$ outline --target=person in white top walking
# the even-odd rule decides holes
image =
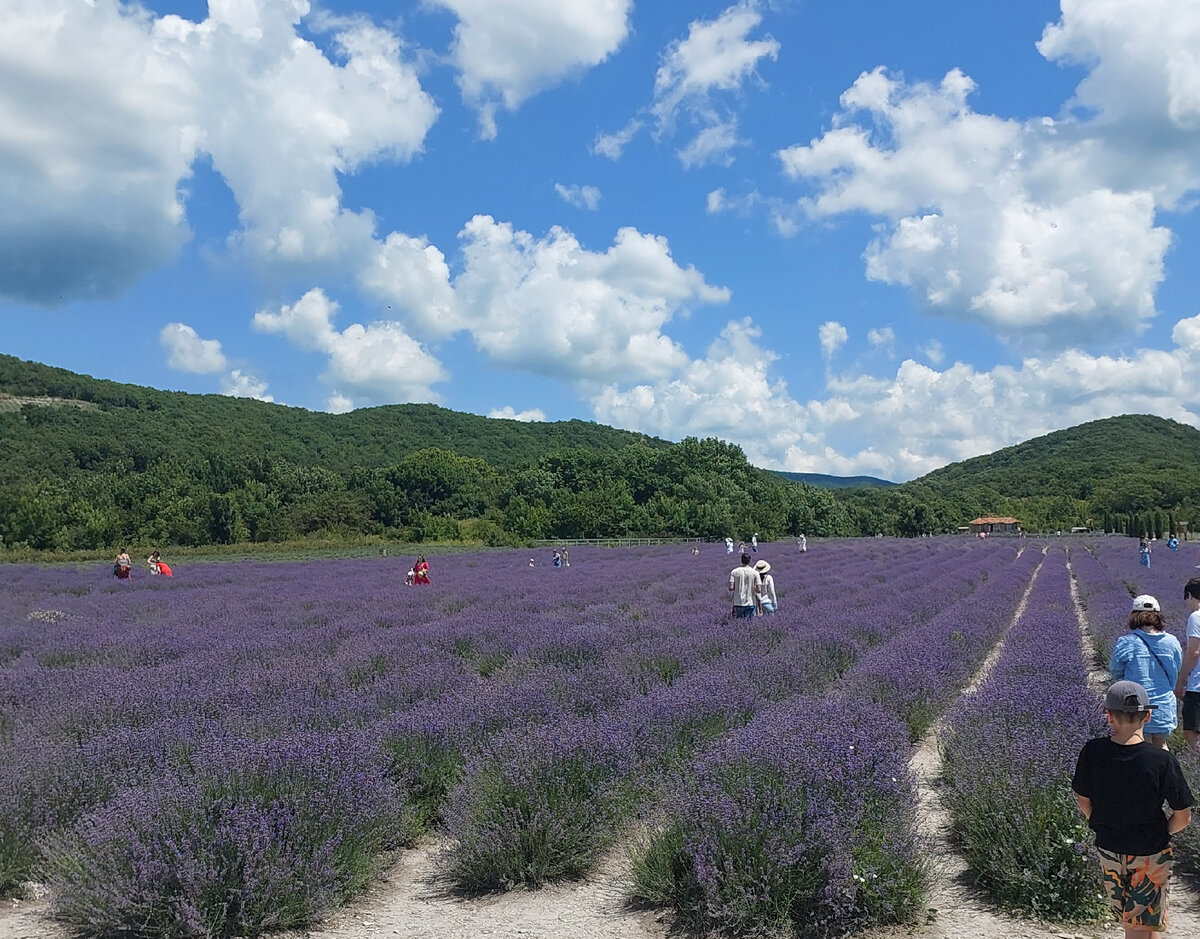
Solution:
[[[761,593],[761,579],[757,570],[751,566],[751,556],[747,553],[742,553],[740,566],[732,570],[729,578],[728,589],[732,596],[732,617],[737,618],[753,618],[756,606]]]
[[[761,585],[759,608],[760,613],[769,615],[775,613],[778,605],[776,596],[774,578],[770,573],[771,565],[766,560],[760,560],[754,566],[760,575]]]
[[[1190,748],[1195,746],[1200,739],[1200,577],[1194,577],[1186,583],[1184,597],[1189,614],[1186,629],[1186,644],[1174,691],[1176,698],[1182,703],[1180,719],[1186,744]]]

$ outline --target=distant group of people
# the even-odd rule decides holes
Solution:
[[[756,531],[752,536],[749,545],[744,541],[737,542],[737,554],[745,554],[748,550],[758,553],[758,534]],[[728,555],[734,554],[734,542],[732,537],[728,536],[724,539]]]
[[[550,565],[557,569],[570,567],[569,549],[565,547],[553,549]],[[530,557],[528,563],[529,568],[534,568],[539,565],[535,557]]]
[[[113,573],[117,579],[131,579],[132,571],[132,561],[126,547],[121,547],[114,560]],[[162,558],[159,550],[155,548],[147,559],[147,564],[151,574],[173,577],[173,570]]]

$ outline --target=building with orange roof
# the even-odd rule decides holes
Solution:
[[[969,524],[969,528],[972,533],[984,533],[988,534],[997,533],[1014,533],[1020,531],[1020,523],[1018,519],[1011,517],[1004,517],[986,516],[974,519]]]

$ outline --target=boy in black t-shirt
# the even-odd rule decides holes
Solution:
[[[1167,887],[1173,858],[1169,837],[1190,824],[1193,797],[1174,755],[1144,740],[1144,727],[1153,709],[1145,688],[1133,681],[1117,681],[1107,691],[1104,705],[1111,736],[1089,740],[1079,755],[1072,785],[1079,806],[1095,835],[1106,891],[1128,939],[1144,939],[1166,930],[1168,909]],[[1163,813],[1164,801],[1174,811],[1169,817]]]

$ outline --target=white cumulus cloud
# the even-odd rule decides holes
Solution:
[[[193,327],[182,323],[174,322],[165,325],[159,333],[159,343],[167,350],[169,366],[181,371],[198,374],[209,374],[221,371],[226,367],[226,360],[220,341],[213,339],[202,339]]]
[[[677,151],[684,168],[713,164],[730,165],[734,148],[749,144],[740,134],[735,106],[747,81],[762,82],[756,70],[764,59],[776,60],[781,45],[773,37],[751,38],[751,34],[763,24],[759,0],[745,0],[727,8],[713,20],[694,20],[689,24],[687,35],[670,43],[663,51],[655,77],[652,101],[641,113],[652,123],[654,136],[660,140],[683,132],[688,138]],[[591,151],[617,161],[646,121],[635,115],[623,128],[610,134],[597,134]]]
[[[355,323],[338,332],[333,323],[340,306],[319,288],[312,288],[293,304],[281,306],[277,312],[266,310],[256,313],[251,324],[260,332],[281,334],[299,347],[328,354],[328,366],[321,379],[338,390],[331,402],[346,400],[343,389],[348,389],[369,403],[390,403],[416,401],[440,401],[440,396],[430,387],[448,378],[440,362],[430,354],[395,321],[379,321],[366,325]]]
[[[491,410],[488,415],[489,418],[514,420],[524,422],[542,422],[546,421],[546,415],[541,409],[535,408],[517,411],[511,406],[505,406],[498,409]]]
[[[239,369],[232,369],[223,381],[221,393],[228,396],[251,398],[266,402],[274,402],[273,396],[267,393],[268,384],[252,375],[243,372]]]
[[[619,160],[628,145],[642,128],[643,122],[637,118],[633,118],[623,127],[619,130],[610,134],[598,133],[592,145],[592,153],[613,160]]]
[[[890,350],[894,344],[895,340],[895,334],[892,327],[882,327],[869,329],[867,336],[868,342],[872,347]]]
[[[576,184],[566,185],[559,183],[555,183],[555,191],[563,201],[577,208],[594,210],[598,207],[601,196],[599,189],[593,186]]]
[[[79,298],[106,299],[117,297],[148,271],[172,260],[188,237],[185,190],[194,160],[207,154],[237,200],[241,226],[232,243],[260,262],[295,264],[344,262],[370,248],[374,217],[342,207],[338,177],[374,160],[407,160],[418,152],[438,110],[421,88],[413,65],[404,61],[399,37],[360,18],[309,17],[308,27],[330,32],[330,56],[299,33],[310,10],[308,0],[213,0],[202,23],[154,13],[120,0],[7,0],[0,37],[0,295],[49,306]]]
[[[1170,0],[1061,0],[1062,19],[1047,27],[1037,47],[1048,59],[1087,66],[1091,71],[1077,88],[1074,104],[1098,112],[1100,124],[1140,121],[1151,115],[1189,131],[1200,129],[1200,7],[1193,3]]]
[[[601,381],[666,374],[687,360],[680,346],[661,331],[667,322],[694,303],[723,303],[730,292],[710,285],[694,267],[682,267],[673,260],[666,239],[627,228],[619,230],[612,246],[603,252],[589,251],[570,233],[556,226],[542,239],[486,216],[477,216],[460,232],[465,266],[454,285],[460,319],[457,326],[469,331],[478,347],[498,364],[561,379]]]
[[[326,410],[328,413],[339,414],[347,413],[354,409],[354,402],[348,397],[336,391],[328,397],[326,404]]]
[[[818,336],[823,356],[828,359],[848,341],[849,335],[847,329],[841,324],[835,321],[826,321],[818,327]]]
[[[559,0],[431,0],[453,12],[459,18],[451,55],[460,73],[459,83],[464,100],[478,111],[481,136],[492,139],[496,134],[497,109],[515,110],[529,97],[607,59],[621,45],[628,33],[632,0],[591,0],[585,3],[564,3]]]
[[[788,176],[813,183],[816,193],[800,201],[804,212],[815,219],[862,210],[887,218],[865,253],[867,278],[910,287],[937,313],[979,321],[1006,336],[1062,344],[1077,340],[1101,327],[1118,332],[1138,331],[1155,313],[1154,293],[1162,278],[1171,233],[1155,224],[1155,198],[1150,190],[1115,191],[1100,172],[1080,172],[1078,146],[1052,122],[1018,123],[972,112],[966,101],[975,84],[959,71],[949,72],[939,85],[907,84],[879,69],[862,75],[844,95],[834,128],[808,145],[790,147],[779,154]]]
[[[1200,5],[1162,0],[1062,0],[1060,21],[1047,27],[1037,47],[1048,60],[1087,68],[1062,116],[1012,120],[975,112],[967,102],[976,84],[956,68],[936,84],[903,81],[880,68],[862,74],[844,94],[830,130],[808,143],[779,152],[785,174],[812,189],[797,205],[801,214],[818,220],[860,210],[883,218],[865,254],[868,278],[910,287],[934,313],[977,321],[1025,345],[1062,348],[1102,336],[1136,335],[1156,315],[1155,296],[1173,237],[1158,221],[1158,211],[1188,209],[1200,180]]]
[[[651,108],[659,135],[672,134],[681,118],[693,129],[694,137],[680,149],[680,159],[686,167],[711,163],[729,163],[732,149],[744,142],[738,136],[737,119],[719,104],[718,93],[736,94],[749,79],[756,78],[758,65],[764,59],[776,59],[780,46],[772,37],[753,39],[749,37],[762,23],[759,4],[753,0],[745,0],[722,12],[715,20],[696,20],[689,25],[688,36],[674,42],[664,51],[654,84],[654,99]]]

